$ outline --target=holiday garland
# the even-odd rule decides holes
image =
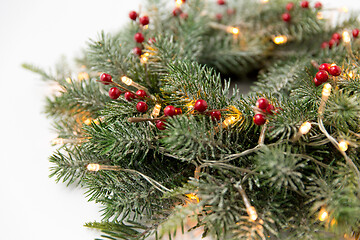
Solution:
[[[319,2],[312,5],[307,1],[288,2],[283,0],[257,1],[223,1],[177,0],[172,10],[162,0],[151,0],[145,14],[133,10],[128,14],[132,24],[114,36],[101,34],[98,40],[91,42],[83,58],[77,60],[84,67],[76,79],[64,67],[56,76],[30,65],[24,66],[59,84],[62,90],[47,99],[46,113],[53,118],[59,137],[52,142],[61,146],[49,159],[53,164],[50,176],[69,184],[77,184],[86,189],[88,198],[103,205],[103,222],[86,223],[86,227],[102,229],[106,239],[144,239],[152,235],[158,238],[171,234],[190,217],[197,223],[193,228],[203,227],[204,235],[210,235],[217,239],[357,239],[360,219],[360,186],[359,157],[360,119],[359,32],[356,17],[350,16],[336,26],[329,24],[321,13],[327,9]],[[247,95],[239,95],[235,88],[230,94],[230,82],[223,79],[229,77],[244,78],[255,71],[259,73],[258,80]]]

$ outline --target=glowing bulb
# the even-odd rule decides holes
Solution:
[[[331,91],[331,84],[327,83],[326,83],[323,88],[322,92],[322,96],[327,97],[330,95]]]
[[[183,0],[176,0],[175,4],[176,2],[176,6],[180,7],[183,3]]]
[[[348,149],[348,143],[344,140],[343,140],[339,142],[338,145],[339,149],[344,152]]]
[[[81,72],[78,74],[78,78],[80,81],[89,79],[89,74],[85,72]]]
[[[322,208],[319,213],[318,219],[321,221],[324,221],[328,219],[328,212],[323,208]]]
[[[279,35],[281,36],[277,36],[273,38],[273,42],[278,45],[286,43],[288,39],[287,38],[285,35]]]
[[[235,123],[237,119],[235,118],[237,117],[231,116],[227,118],[223,121],[223,126],[226,127],[227,127],[232,124]]]
[[[101,124],[100,123],[99,119],[95,119],[93,122],[97,125]]]
[[[323,13],[322,12],[318,12],[317,15],[317,19],[321,20],[325,17],[323,17]]]
[[[350,71],[348,75],[351,79],[354,75],[354,72],[352,71]]]
[[[340,8],[339,11],[346,13],[349,11],[347,7],[343,6],[345,7]]]
[[[128,78],[127,76],[122,76],[124,77],[121,77],[122,82],[126,84],[127,85],[131,85],[133,83],[132,79]]]
[[[142,58],[141,56],[141,61],[142,63],[146,63],[148,59],[148,57],[144,56]]]
[[[254,207],[252,206],[251,206],[246,209],[247,211],[247,213],[252,221],[256,221],[256,220],[258,217],[257,213]]]
[[[92,171],[99,171],[100,169],[100,165],[98,164],[88,164],[87,166],[87,170]]]
[[[196,200],[197,203],[199,203],[199,199],[197,195],[195,193],[192,193],[184,195],[189,198],[191,200]]]
[[[189,111],[193,110],[195,103],[195,102],[193,99],[192,101],[185,105],[187,106]]]
[[[66,78],[66,82],[71,83],[72,82],[71,78],[67,77],[69,78]]]
[[[152,116],[156,118],[160,113],[161,107],[161,105],[160,104],[156,104],[152,113]]]
[[[311,123],[309,122],[304,122],[299,129],[299,132],[304,135],[305,134],[306,134],[310,131],[311,127]]]
[[[262,4],[263,2],[264,4],[269,2],[269,0],[261,0]]]
[[[50,142],[54,145],[60,144],[64,144],[64,139],[62,138],[56,138],[54,139]]]
[[[227,32],[231,33],[235,35],[239,34],[240,32],[238,28],[232,27],[228,27],[227,30]]]
[[[85,120],[84,123],[84,124],[89,125],[91,124],[91,119],[89,118]]]
[[[344,31],[342,34],[343,41],[346,43],[349,43],[351,39],[350,36],[349,32],[348,31]]]

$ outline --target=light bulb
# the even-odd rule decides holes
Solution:
[[[343,31],[342,36],[343,40],[345,43],[349,43],[351,39],[350,36],[350,35],[348,31]]]
[[[124,77],[121,77],[122,82],[125,83],[125,84],[130,86],[133,82],[132,79],[131,79],[126,76],[122,76]]]
[[[240,32],[239,28],[233,27],[228,27],[227,30],[227,32],[231,33],[235,35],[239,34]]]
[[[226,127],[227,127],[232,124],[236,122],[236,117],[232,116],[231,116],[227,118],[223,121],[223,126]]]
[[[90,125],[92,120],[89,118],[85,120],[84,123],[84,124],[89,125]]]
[[[319,213],[318,219],[321,221],[324,221],[328,219],[328,212],[323,208],[322,208]]]
[[[278,45],[286,43],[288,39],[287,38],[285,35],[278,35],[280,36],[276,36],[273,38],[273,42]]]
[[[89,74],[85,72],[80,72],[78,75],[78,80],[80,80],[80,81],[89,79]]]
[[[66,80],[67,83],[71,83],[72,82],[71,78],[67,77]]]
[[[156,104],[152,113],[152,116],[156,118],[160,113],[161,107],[161,105],[160,104]]]
[[[87,166],[87,170],[92,171],[99,171],[100,169],[100,165],[98,164],[88,164]]]
[[[64,144],[64,139],[62,138],[56,138],[52,140],[51,143],[55,145],[60,144]]]
[[[254,207],[252,206],[250,206],[246,208],[247,212],[247,213],[252,221],[256,221],[256,220],[258,217],[257,213]]]
[[[317,15],[317,19],[321,20],[325,17],[323,17],[323,13],[322,12],[318,12]]]
[[[344,152],[347,151],[348,147],[348,143],[344,140],[343,140],[339,142],[338,145],[339,149]]]
[[[195,193],[192,193],[184,195],[189,198],[191,200],[196,200],[197,203],[199,203],[199,199],[197,195]]]
[[[176,2],[176,6],[180,7],[183,3],[183,0],[176,0],[175,4]]]
[[[309,122],[305,122],[300,126],[299,131],[300,133],[304,135],[305,134],[306,134],[310,131],[311,127],[311,123]]]
[[[327,83],[323,86],[322,95],[324,97],[328,97],[330,95],[332,86],[330,85],[332,84]]]

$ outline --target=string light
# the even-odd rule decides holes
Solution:
[[[224,128],[227,127],[232,124],[236,122],[237,118],[235,116],[231,116],[227,118],[223,121],[223,122],[222,124]]]
[[[343,31],[342,36],[343,40],[345,43],[349,43],[351,39],[350,36],[350,35],[348,31]]]
[[[179,7],[183,4],[183,0],[176,0],[176,2],[175,2],[177,7]]]
[[[322,12],[318,12],[317,15],[317,19],[321,20],[325,17],[323,17],[323,13]]]
[[[354,75],[354,72],[352,71],[351,70],[348,74],[348,75],[351,79]]]
[[[252,206],[250,206],[246,208],[247,213],[252,221],[256,221],[256,220],[258,217],[257,213],[254,207]]]
[[[195,103],[195,101],[193,100],[191,101],[187,104],[185,105],[188,109],[188,111],[189,111],[193,110]]]
[[[284,35],[278,35],[280,36],[276,36],[273,38],[273,42],[278,45],[283,44],[285,44],[287,42],[288,38]]]
[[[67,83],[71,83],[72,81],[70,77],[68,77],[65,79]]]
[[[149,58],[148,58],[150,54],[148,53],[144,53],[141,57],[140,59],[142,63],[146,63],[147,62]]]
[[[83,80],[88,80],[89,78],[89,74],[85,72],[80,72],[78,75],[78,80],[82,81]]]
[[[323,221],[327,220],[329,215],[328,216],[328,212],[324,209],[326,208],[321,208],[320,212],[319,213],[318,219],[321,221]]]
[[[100,169],[100,165],[98,164],[88,164],[87,166],[87,170],[92,171],[99,171]]]
[[[347,7],[345,6],[341,8],[338,10],[341,12],[347,13],[349,11]]]
[[[348,147],[348,143],[344,140],[343,140],[339,142],[338,145],[339,149],[344,152],[347,151]]]
[[[132,79],[131,79],[126,76],[122,76],[121,79],[123,83],[129,86],[132,85],[133,82]]]
[[[155,118],[160,114],[161,106],[160,104],[156,104],[151,115]]]
[[[196,200],[197,203],[199,203],[199,199],[197,195],[195,193],[191,193],[189,194],[185,194],[185,196],[189,198],[191,200]]]
[[[228,27],[227,30],[227,32],[231,33],[235,35],[239,34],[240,32],[239,28],[233,27]]]
[[[69,143],[70,144],[79,144],[83,142],[84,142],[85,138],[68,139],[60,138],[56,138],[52,140],[51,139],[51,143],[54,145],[60,145]]]
[[[302,135],[306,134],[310,131],[311,127],[311,123],[309,122],[305,122],[300,126],[299,131]]]
[[[269,2],[269,0],[261,0],[261,3],[265,4]]]
[[[51,141],[51,142],[53,145],[64,144],[64,139],[62,138],[56,138]]]
[[[331,92],[331,89],[332,87],[330,83],[326,83],[323,87],[322,94],[323,97],[329,97]]]
[[[89,118],[85,120],[84,123],[84,124],[89,125],[91,124],[92,119]]]

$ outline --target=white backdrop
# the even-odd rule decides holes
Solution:
[[[84,223],[96,220],[100,222],[99,206],[87,202],[81,189],[66,188],[64,184],[55,184],[53,179],[48,178],[50,164],[48,158],[54,149],[50,147],[50,140],[55,137],[52,132],[50,123],[43,114],[44,99],[49,90],[45,83],[41,82],[37,76],[21,68],[21,63],[30,62],[43,67],[52,67],[62,54],[71,59],[76,56],[89,38],[95,38],[102,29],[108,32],[116,30],[124,23],[128,21],[128,12],[139,7],[141,0],[122,1],[118,0],[105,0],[101,1],[87,0],[0,0],[0,70],[1,74],[0,81],[1,86],[0,103],[0,211],[0,239],[9,240],[17,240],[21,239],[34,240],[93,239],[100,235],[96,232],[82,227]],[[356,0],[344,0],[340,3],[351,9],[360,9],[360,2]],[[339,6],[339,1],[328,0],[322,2],[327,6]]]

